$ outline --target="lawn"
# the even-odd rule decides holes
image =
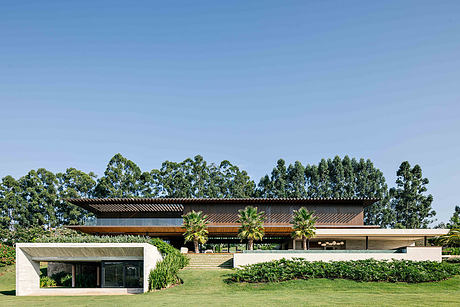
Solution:
[[[290,281],[272,284],[227,284],[223,282],[227,270],[183,270],[180,274],[185,284],[168,289],[146,294],[123,296],[60,297],[14,297],[15,274],[14,267],[5,268],[0,268],[0,306],[139,306],[182,306],[186,305],[207,306],[246,306],[250,305],[277,306],[334,306],[338,305],[371,306],[458,306],[460,299],[460,276],[445,281],[433,283],[413,284],[399,283],[395,284],[387,283],[362,283],[345,280],[327,280],[323,279]]]

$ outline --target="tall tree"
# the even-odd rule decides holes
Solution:
[[[379,225],[383,227],[388,226],[392,219],[392,212],[389,203],[388,189],[382,172],[378,169],[374,167],[373,163],[369,160],[360,159],[358,162],[355,158],[351,159],[346,155],[342,160],[337,155],[333,160],[329,159],[322,159],[318,165],[307,165],[305,168],[305,173],[307,188],[307,195],[310,197],[318,197],[327,198],[331,197],[346,198],[356,197],[363,198],[378,198],[382,200],[364,209],[364,222],[369,225]]]
[[[78,206],[72,204],[65,200],[71,198],[88,198],[92,196],[96,182],[95,180],[96,176],[93,172],[87,173],[73,168],[69,168],[63,173],[57,173],[56,176],[58,183],[58,188],[57,217],[60,225],[73,225],[82,223],[90,214],[85,210]]]
[[[354,158],[351,162],[353,166],[355,192],[354,197],[365,198],[377,198],[381,200],[365,208],[364,213],[364,222],[368,225],[379,225],[384,227],[389,225],[394,219],[392,211],[389,205],[389,197],[388,188],[383,173],[378,169],[374,167],[373,163],[369,160],[360,159],[358,163]]]
[[[312,198],[316,198],[323,197],[321,194],[320,187],[320,180],[319,175],[318,166],[314,165],[307,165],[305,168],[305,176],[307,187],[306,186],[307,192],[307,196]]]
[[[158,196],[163,197],[176,198],[174,197],[183,198],[192,197],[192,185],[182,168],[182,164],[176,162],[166,161],[162,163],[161,168],[157,170],[153,169],[150,173],[152,181],[153,190],[155,190]]]
[[[279,159],[275,167],[272,171],[270,177],[267,175],[262,178],[259,183],[257,193],[259,197],[274,198],[284,198],[288,197],[288,175],[286,165],[284,159]]]
[[[254,241],[258,241],[263,239],[264,233],[264,225],[263,227],[264,219],[264,212],[258,212],[257,207],[247,206],[244,210],[242,209],[239,210],[238,221],[241,225],[238,231],[238,235],[242,240],[247,239],[248,241],[249,250],[253,250]]]
[[[460,206],[455,206],[455,209],[453,215],[450,219],[448,223],[447,222],[447,227],[451,229],[456,228],[456,229],[460,228]]]
[[[220,163],[219,168],[212,172],[211,179],[212,177],[212,182],[217,183],[212,186],[219,186],[219,193],[217,197],[230,198],[245,198],[254,196],[255,184],[246,171],[240,169],[235,165],[231,164],[228,160],[225,160]]]
[[[312,214],[314,213],[309,211],[304,207],[302,207],[298,210],[293,210],[293,228],[292,237],[296,239],[302,239],[303,243],[303,249],[307,251],[307,239],[311,238],[315,235],[316,227],[315,229],[316,217]]]
[[[354,165],[351,159],[346,155],[343,159],[342,162],[343,171],[344,183],[344,191],[342,195],[342,197],[347,198],[353,197],[355,196],[356,186],[354,169]]]
[[[129,160],[118,153],[110,160],[104,173],[104,176],[99,179],[95,188],[95,196],[103,198],[108,197],[118,198],[135,197],[143,196],[146,188],[146,178],[151,175],[148,173],[142,173],[141,170],[133,161]]]
[[[57,182],[56,176],[51,172],[43,168],[36,170],[32,170],[18,180],[20,192],[21,204],[25,207],[20,212],[18,219],[18,224],[25,227],[33,225],[37,225],[46,229],[52,227],[59,225],[56,215],[55,205],[57,200],[57,192],[56,188]]]
[[[0,186],[0,228],[10,231],[14,230],[14,226],[18,221],[21,217],[20,211],[24,209],[24,204],[21,200],[20,195],[20,190],[19,183],[11,176],[7,176],[2,179]],[[22,215],[24,220],[22,222],[26,220],[28,215],[24,212]]]
[[[290,164],[287,170],[287,183],[286,187],[287,191],[287,196],[291,198],[302,198],[306,197],[306,191],[305,184],[306,186],[305,173],[305,167],[299,161],[295,161],[294,165]]]
[[[432,194],[424,195],[427,190],[426,186],[429,182],[429,179],[423,177],[421,167],[416,164],[412,169],[408,161],[403,161],[397,172],[396,187],[391,189],[390,193],[392,197],[392,207],[395,213],[395,222],[394,227],[401,228],[426,228],[432,221],[432,217],[437,213],[430,207],[433,200]]]
[[[208,237],[208,233],[207,226],[208,223],[207,216],[200,211],[196,212],[192,210],[183,216],[183,226],[182,226],[185,231],[184,236],[186,242],[193,242],[194,244],[195,253],[199,253],[199,243],[203,244],[207,241]]]
[[[341,159],[339,156],[335,156],[335,158],[331,161],[329,158],[328,160],[329,172],[331,188],[331,196],[337,198],[342,197],[346,194],[345,187],[346,183],[345,182],[345,174],[343,164]]]

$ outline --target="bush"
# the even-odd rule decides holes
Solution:
[[[442,251],[442,254],[445,255],[460,255],[460,247],[444,247]]]
[[[11,246],[4,244],[0,244],[0,267],[7,265],[11,265],[15,263],[15,256],[16,258],[15,248]]]
[[[52,275],[51,278],[56,281],[57,286],[59,286],[70,287],[72,283],[72,275],[69,273],[62,271]]]
[[[181,281],[177,274],[181,268],[181,262],[176,254],[169,254],[161,261],[157,262],[155,269],[151,270],[149,277],[149,290],[156,290],[166,288],[176,284],[180,283]]]
[[[17,243],[28,242],[33,242],[37,238],[46,235],[50,233],[48,230],[44,230],[42,226],[30,226],[32,227],[21,228],[14,230],[3,228],[0,229],[0,238],[2,238],[2,242],[12,246]]]
[[[445,261],[450,263],[454,263],[458,264],[456,263],[460,264],[460,257],[457,257],[453,258],[449,258],[446,260]]]
[[[460,273],[460,266],[444,262],[440,263],[438,262],[424,261],[418,262],[402,260],[384,261],[370,260],[324,262],[310,262],[300,258],[295,258],[291,260],[284,259],[245,266],[231,274],[228,280],[234,282],[277,282],[295,279],[326,278],[335,279],[339,278],[360,281],[408,282],[413,283],[444,280]]]
[[[43,236],[36,239],[35,242],[46,243],[148,243],[156,246],[162,255],[165,256],[171,254],[177,255],[176,259],[181,267],[182,268],[188,264],[188,258],[180,253],[181,252],[169,244],[158,238],[152,238],[145,236],[124,235],[114,236],[96,236],[83,234],[73,231],[73,233],[64,235],[58,232],[51,235]]]
[[[48,287],[55,287],[56,285],[56,281],[53,279],[47,276],[42,276],[40,279],[40,286],[41,288]]]

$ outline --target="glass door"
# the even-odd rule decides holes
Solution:
[[[123,262],[104,262],[103,265],[103,287],[123,287],[124,285],[124,267]]]
[[[139,288],[143,287],[143,267],[142,262],[129,262],[125,263],[125,287],[130,288]]]

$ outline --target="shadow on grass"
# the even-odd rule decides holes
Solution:
[[[0,291],[0,294],[3,295],[14,296],[16,291],[14,290],[8,290],[6,291]]]

